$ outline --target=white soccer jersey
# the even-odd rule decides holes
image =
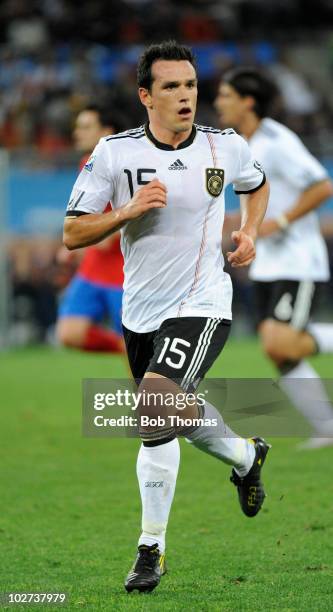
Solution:
[[[237,192],[249,192],[257,189],[265,182],[265,176],[260,166],[253,160],[247,143],[231,129],[223,131],[194,125],[190,137],[175,149],[156,140],[147,126],[102,139],[76,181],[71,195],[67,215],[103,212],[107,201],[111,201],[115,209],[124,206],[139,187],[157,177],[167,188],[167,207],[150,210],[144,216],[128,222],[121,231],[121,246],[124,258],[124,273],[123,324],[134,332],[149,332],[157,329],[165,319],[182,316],[199,316],[231,319],[232,286],[229,275],[224,272],[221,239],[224,216],[224,189],[231,182]]]
[[[327,172],[323,167],[308,151],[296,134],[278,122],[267,118],[262,121],[259,127],[249,141],[249,145],[254,156],[265,164],[265,172],[270,183],[270,196],[266,218],[276,218],[295,204],[302,192],[314,184],[327,178]],[[258,239],[256,247],[257,254],[250,270],[250,277],[256,281],[299,280],[326,281],[329,277],[329,267],[326,246],[320,232],[319,222],[316,212],[311,212],[289,225],[287,230],[262,239]]]

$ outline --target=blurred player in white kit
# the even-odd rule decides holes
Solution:
[[[319,352],[333,353],[333,324],[310,323],[310,318],[319,284],[329,280],[329,267],[326,246],[321,233],[315,209],[333,194],[333,186],[324,167],[310,154],[297,135],[285,126],[267,116],[277,93],[276,87],[267,76],[252,68],[237,68],[226,73],[222,78],[215,104],[221,122],[228,127],[233,127],[246,138],[255,158],[263,163],[271,188],[266,218],[260,228],[256,258],[250,268],[250,277],[254,283],[258,328],[263,350],[281,373],[280,384],[294,405],[313,426],[314,436],[302,445],[303,449],[333,445],[333,409],[323,384],[314,368],[304,359]],[[311,379],[308,384],[298,385],[296,379]]]

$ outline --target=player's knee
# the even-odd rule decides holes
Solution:
[[[143,442],[152,441],[163,443],[166,439],[172,438],[176,435],[182,434],[183,429],[191,427],[194,418],[198,418],[198,408],[191,394],[191,403],[189,403],[189,395],[183,390],[173,381],[165,377],[146,376],[141,383],[138,392],[139,401],[137,409],[140,435]]]
[[[297,361],[302,358],[300,342],[300,332],[292,328],[290,325],[272,320],[268,320],[263,322],[260,328],[260,333],[263,349],[267,357],[273,361],[278,365],[287,360],[290,361]]]
[[[265,341],[263,344],[263,349],[266,356],[268,358],[276,364],[278,365],[285,357],[283,353],[283,351],[277,349],[277,347],[275,346],[273,341]]]
[[[166,415],[164,409],[165,384],[163,379],[144,377],[138,389],[138,399],[137,412],[140,436],[144,444],[155,444],[162,443],[164,440],[175,436],[174,430],[167,421]]]
[[[68,348],[81,348],[83,344],[82,334],[76,329],[75,325],[69,322],[64,319],[59,321],[57,325],[56,331],[56,335],[59,343],[64,346]]]
[[[267,320],[262,323],[260,327],[260,334],[263,351],[268,358],[275,362],[279,361],[281,359],[280,348],[278,341],[277,327],[274,320]]]

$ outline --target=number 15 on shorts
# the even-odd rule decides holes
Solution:
[[[165,363],[169,366],[175,369],[181,369],[185,362],[186,358],[186,354],[179,346],[190,348],[191,343],[187,341],[180,338],[173,338],[171,342],[171,337],[164,337],[164,344],[157,360],[158,364],[162,362],[167,352],[168,353],[172,354],[173,360],[168,355],[165,360]]]

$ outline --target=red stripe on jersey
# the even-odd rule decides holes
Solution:
[[[188,294],[182,301],[179,307],[178,316],[180,316],[182,308],[186,302],[190,297],[194,291],[197,285],[199,279],[200,271],[200,266],[202,258],[206,244],[206,236],[209,206],[208,207],[204,221],[202,236],[199,252],[198,258],[196,264],[194,279],[191,287]],[[210,145],[213,161],[214,168],[216,168],[217,159],[214,141],[211,134],[207,133],[206,135]]]

